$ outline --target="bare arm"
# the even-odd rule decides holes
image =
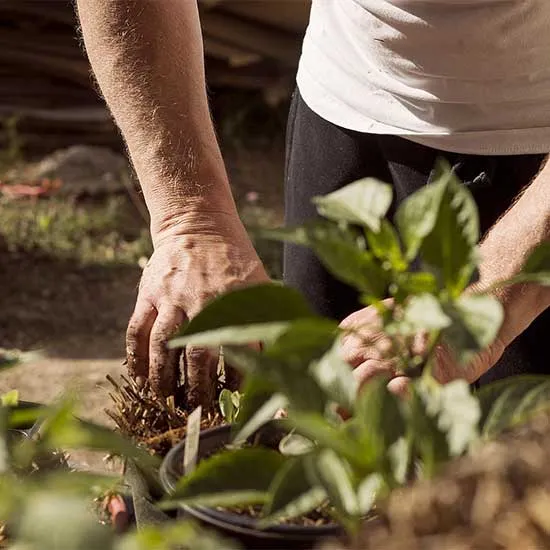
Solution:
[[[167,350],[166,341],[184,320],[195,315],[209,299],[230,287],[269,280],[238,217],[209,113],[204,75],[202,40],[196,0],[76,0],[88,56],[100,87],[127,144],[131,158],[137,172],[151,216],[151,230],[155,251],[143,273],[135,309],[127,330],[127,355],[130,374],[137,378],[148,378],[155,389],[165,394],[173,394],[177,383],[177,355]],[[188,350],[189,396],[191,403],[209,407],[212,403],[216,361],[199,350]]]
[[[176,215],[217,210],[234,214],[234,207],[223,162],[216,139],[208,108],[204,72],[202,41],[197,4],[194,0],[78,0],[77,5],[88,56],[104,96],[125,139],[152,217],[152,231],[154,239]]]
[[[481,245],[482,263],[480,267],[480,281],[476,286],[481,289],[487,288],[500,280],[513,277],[520,271],[532,249],[543,242],[550,240],[550,163],[547,163],[533,182],[529,185],[516,203],[494,226],[489,232]],[[500,336],[506,346],[527,328],[531,322],[550,306],[550,288],[532,284],[510,286],[496,293],[505,307],[506,316]]]
[[[538,245],[550,239],[550,164],[547,164],[514,205],[490,230],[481,245],[480,280],[472,287],[472,291],[483,291],[506,279],[510,279],[519,273],[532,249]],[[441,346],[438,350],[438,361],[433,374],[442,382],[448,382],[457,378],[465,378],[471,382],[476,380],[497,362],[508,345],[518,336],[543,312],[550,306],[550,288],[534,284],[513,285],[494,292],[504,306],[505,318],[499,334],[494,343],[481,353],[466,367],[457,365],[448,348]],[[354,368],[358,379],[362,384],[381,372],[395,376],[392,361],[383,361],[383,356],[376,346],[384,337],[375,329],[366,333],[371,342],[365,344],[365,339],[350,337],[345,340],[342,348],[343,356]],[[378,316],[376,308],[368,307],[353,313],[341,323],[347,328],[376,327]],[[389,388],[396,393],[404,393],[409,379],[398,375],[390,383]]]

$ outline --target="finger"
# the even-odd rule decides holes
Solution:
[[[368,307],[354,312],[340,322],[340,328],[354,331],[359,330],[371,332],[379,330],[381,326],[381,320],[377,310],[373,307]]]
[[[414,355],[419,356],[424,356],[428,350],[429,338],[429,334],[424,331],[414,334],[411,344],[411,350]]]
[[[188,347],[185,351],[185,356],[187,368],[188,403],[191,408],[195,408],[200,405],[207,410],[211,409],[214,403],[216,390],[218,359],[218,354],[208,349]]]
[[[341,348],[341,357],[354,368],[369,360],[374,360],[381,361],[385,359],[389,353],[388,352],[391,348],[391,341],[386,337],[379,335],[371,339],[370,345],[366,345],[364,341],[359,337],[355,335],[349,335],[343,338]]]
[[[403,376],[398,376],[390,380],[387,386],[388,390],[392,393],[398,396],[408,398],[409,392],[410,378]]]
[[[149,339],[151,330],[157,316],[157,312],[154,306],[148,300],[140,300],[139,297],[137,303],[128,325],[126,336],[126,345],[127,367],[130,377],[134,378],[138,383],[147,379],[149,371]]]
[[[179,356],[181,351],[177,349],[169,349],[167,345],[168,340],[174,335],[183,321],[185,316],[181,310],[173,306],[164,306],[159,309],[158,315],[151,330],[149,346],[149,379],[153,390],[160,395],[166,396],[175,395],[178,383],[179,367],[178,369]]]
[[[386,361],[368,360],[363,363],[353,370],[353,374],[358,382],[360,389],[367,383],[375,377],[383,375],[393,378],[396,376],[395,366],[392,362]]]

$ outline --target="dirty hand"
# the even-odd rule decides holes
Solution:
[[[375,307],[369,306],[353,313],[343,320],[340,327],[350,332],[343,339],[341,349],[342,356],[354,369],[354,374],[361,386],[377,375],[386,375],[391,379],[387,387],[396,394],[405,394],[410,379],[403,375],[395,358],[399,350],[395,350],[389,337],[382,332],[382,327],[378,312]],[[436,361],[432,375],[441,383],[447,383],[456,379],[464,379],[472,383],[493,366],[500,359],[505,348],[505,343],[498,337],[492,345],[480,353],[467,365],[459,365],[455,360],[450,350],[444,346],[438,346],[436,350]],[[413,341],[413,350],[415,354],[422,355],[425,351],[425,339],[419,334]],[[391,305],[393,301],[389,299],[383,302],[387,305]]]
[[[178,381],[179,350],[169,350],[166,345],[181,324],[196,315],[209,300],[228,289],[243,285],[265,282],[269,279],[238,216],[218,212],[208,213],[203,212],[195,218],[188,216],[183,220],[172,221],[169,227],[154,235],[155,250],[142,274],[136,305],[127,330],[127,351],[128,369],[131,376],[139,380],[148,379],[156,392],[166,396],[174,394]],[[202,405],[209,408],[213,403],[217,359],[204,350],[187,348],[186,353],[188,399],[192,406]]]

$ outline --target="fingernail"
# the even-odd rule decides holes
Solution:
[[[137,376],[135,380],[136,384],[137,385],[139,389],[143,389],[145,385],[146,381],[146,378],[142,376]]]

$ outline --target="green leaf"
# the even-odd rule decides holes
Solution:
[[[477,259],[476,245],[479,239],[479,222],[477,209],[474,199],[466,186],[462,185],[453,172],[446,163],[440,162],[436,167],[434,181],[415,193],[403,202],[396,215],[397,224],[405,245],[407,258],[411,260],[420,253],[423,260],[440,275],[442,283],[452,296],[458,296],[470,282],[475,270]]]
[[[314,319],[303,319],[292,322],[288,324],[286,329],[278,336],[272,344],[266,346],[265,351],[267,356],[280,360],[284,359],[288,361],[295,362],[302,364],[307,364],[323,355],[330,347],[339,333],[338,324],[334,321],[323,318],[318,318]]]
[[[235,417],[238,415],[240,408],[242,398],[242,394],[237,390],[231,392],[231,401],[236,410]]]
[[[235,418],[236,408],[233,402],[232,396],[232,392],[225,388],[220,392],[219,399],[219,405],[220,411],[224,419],[229,423],[233,423]]]
[[[70,395],[54,407],[43,409],[44,414],[40,431],[41,436],[38,445],[43,449],[70,449],[106,451],[114,455],[122,456],[129,460],[133,460],[143,469],[145,473],[157,468],[159,464],[158,459],[108,427],[77,419],[74,415],[74,403]]]
[[[10,459],[10,452],[8,442],[9,409],[6,407],[0,407],[0,475],[5,474],[9,471],[12,466]]]
[[[396,482],[400,485],[404,484],[407,479],[407,475],[409,467],[413,458],[413,449],[408,437],[405,436],[398,439],[389,449],[389,455],[393,476]]]
[[[531,282],[546,286],[550,286],[550,240],[547,240],[533,249],[524,265],[520,274],[511,280],[506,282],[506,284],[523,283]]]
[[[353,369],[341,356],[341,344],[338,340],[329,351],[319,360],[310,365],[309,371],[312,375],[319,385],[334,402],[351,412],[353,409],[358,388],[358,384],[356,379],[353,374]]]
[[[278,471],[285,463],[286,459],[280,453],[260,447],[254,448],[243,448],[233,451],[226,451],[215,455],[199,463],[196,469],[190,474],[180,479],[177,484],[174,493],[168,497],[170,502],[164,506],[184,503],[201,504],[211,506],[221,506],[250,504],[260,502],[265,502],[269,488]]]
[[[440,385],[433,382],[429,386],[422,382],[416,387],[418,395],[423,403],[425,413],[430,417],[436,420],[438,432],[445,434],[450,456],[457,456],[465,452],[472,442],[478,439],[478,426],[481,415],[481,409],[477,399],[472,393],[469,384],[464,380],[456,380],[448,384]]]
[[[160,509],[165,510],[170,510],[178,507],[183,504],[193,506],[201,506],[213,508],[223,507],[228,508],[265,504],[269,497],[268,493],[254,490],[240,490],[226,491],[221,488],[218,492],[199,494],[178,498],[169,499],[159,504]]]
[[[548,276],[550,273],[550,240],[547,240],[533,249],[528,258],[522,270],[523,274],[537,274],[544,273]]]
[[[422,295],[413,296],[406,305],[404,309],[403,324],[409,328],[410,333],[415,333],[422,330],[431,331],[436,331],[441,330],[449,326],[452,322],[450,317],[446,315],[439,301],[435,296],[428,294],[420,294]]]
[[[261,284],[231,291],[213,300],[181,330],[178,336],[188,336],[218,329],[269,323],[282,323],[301,318],[313,317],[315,316],[307,302],[297,290],[275,284]]]
[[[446,306],[445,311],[454,322],[443,331],[443,339],[454,351],[458,360],[463,364],[469,362],[473,356],[491,344],[497,336],[504,319],[504,310],[502,305],[495,297],[488,295],[463,295],[451,305]]]
[[[427,185],[404,200],[399,207],[396,214],[396,223],[405,247],[405,255],[408,260],[412,260],[416,257],[425,238],[433,231],[439,216],[439,213],[448,182],[448,178],[442,177],[437,181]]]
[[[478,401],[471,391],[470,386],[465,380],[456,380],[441,387],[439,400],[438,425],[440,429],[446,433],[450,454],[455,457],[468,450],[470,444],[479,438],[478,427],[481,411]]]
[[[387,377],[377,376],[361,389],[357,402],[355,419],[359,422],[361,433],[360,437],[362,445],[370,448],[379,461],[392,444],[402,437],[405,431],[405,425],[399,399],[387,389]]]
[[[267,400],[262,405],[240,430],[234,441],[237,445],[243,443],[258,430],[264,425],[272,420],[277,412],[286,407],[288,403],[287,399],[284,395],[276,393]]]
[[[269,490],[270,498],[266,504],[263,512],[266,518],[262,521],[262,525],[267,525],[283,518],[287,519],[305,515],[314,510],[326,500],[327,495],[323,488],[316,485],[312,485],[308,471],[310,464],[308,457],[290,459],[279,471],[275,477]]]
[[[484,438],[496,437],[506,430],[529,421],[536,415],[550,408],[550,376],[516,376],[484,386],[476,393],[482,412],[480,423],[480,429]]]
[[[381,220],[386,216],[392,201],[392,186],[371,178],[366,178],[346,186],[328,195],[321,197],[316,197],[313,201],[316,205],[320,215],[338,222],[344,221],[352,224],[365,226],[374,231],[379,231]]]
[[[1,405],[5,407],[16,407],[19,402],[19,394],[18,390],[14,389],[0,396]]]
[[[340,516],[352,519],[355,517],[359,518],[361,512],[359,503],[352,479],[352,471],[348,464],[336,453],[332,450],[326,449],[320,452],[313,462],[315,466],[312,472],[320,485],[324,488],[329,498],[330,502],[336,509]]]
[[[434,274],[426,272],[404,272],[396,275],[394,284],[390,285],[390,290],[397,303],[403,303],[413,295],[426,294],[436,294],[438,291],[438,286]]]
[[[305,227],[266,231],[262,234],[268,238],[287,241],[307,246],[311,248],[322,263],[335,277],[369,296],[380,298],[384,296],[388,282],[387,275],[378,263],[369,252],[365,250],[364,240],[357,237],[354,231],[347,228],[343,228],[333,223],[324,221],[313,223]]]
[[[169,348],[179,348],[188,346],[215,347],[226,345],[244,345],[257,342],[269,342],[274,340],[288,329],[289,322],[274,322],[272,323],[261,323],[249,325],[234,325],[221,328],[173,338],[169,343]]]
[[[284,437],[280,442],[279,447],[279,451],[286,456],[299,456],[310,453],[315,448],[315,444],[310,440],[296,433],[292,432]]]
[[[365,515],[371,511],[377,499],[379,492],[383,485],[383,480],[381,474],[375,473],[366,477],[359,485],[357,493],[359,504],[360,514]]]
[[[422,379],[410,385],[410,398],[406,404],[408,411],[407,417],[410,430],[411,441],[420,456],[424,476],[429,478],[436,474],[440,465],[446,463],[450,457],[449,447],[446,434],[442,432],[438,425],[437,418],[437,407],[434,407],[423,385]]]
[[[321,414],[307,413],[301,413],[291,410],[288,419],[290,424],[294,427],[297,433],[316,443],[319,447],[331,449],[346,459],[352,464],[360,468],[369,468],[373,465],[372,458],[361,445],[342,428],[338,429],[331,425],[326,420]]]
[[[244,385],[242,389],[242,396],[240,406],[239,413],[236,419],[236,424],[235,429],[239,431],[252,419],[261,408],[276,392],[276,386],[271,382],[266,380],[262,376],[250,375],[245,378]]]
[[[447,181],[446,188],[439,210],[437,220],[432,232],[424,238],[420,251],[422,260],[436,270],[450,295],[456,297],[466,288],[471,281],[476,269],[478,259],[476,246],[479,239],[479,218],[476,204],[474,199],[467,187],[461,183],[449,169],[443,166],[440,169],[442,181]]]
[[[284,395],[295,408],[308,411],[323,411],[325,407],[328,397],[315,380],[311,377],[303,366],[297,367],[294,363],[272,358],[248,348],[242,348],[224,347],[224,354],[227,361],[235,368],[249,375],[261,376],[268,382],[273,385],[275,391]]]
[[[404,257],[398,235],[392,225],[386,220],[382,220],[379,231],[367,231],[366,234],[368,244],[374,255],[380,260],[388,262],[393,269],[398,272],[406,271],[408,263]]]
[[[69,495],[49,492],[35,494],[27,503],[24,514],[19,517],[17,528],[17,546],[28,549],[32,548],[84,550],[90,550],[104,548],[112,548],[113,542],[113,533],[98,521],[91,510],[89,502],[74,495]]]

